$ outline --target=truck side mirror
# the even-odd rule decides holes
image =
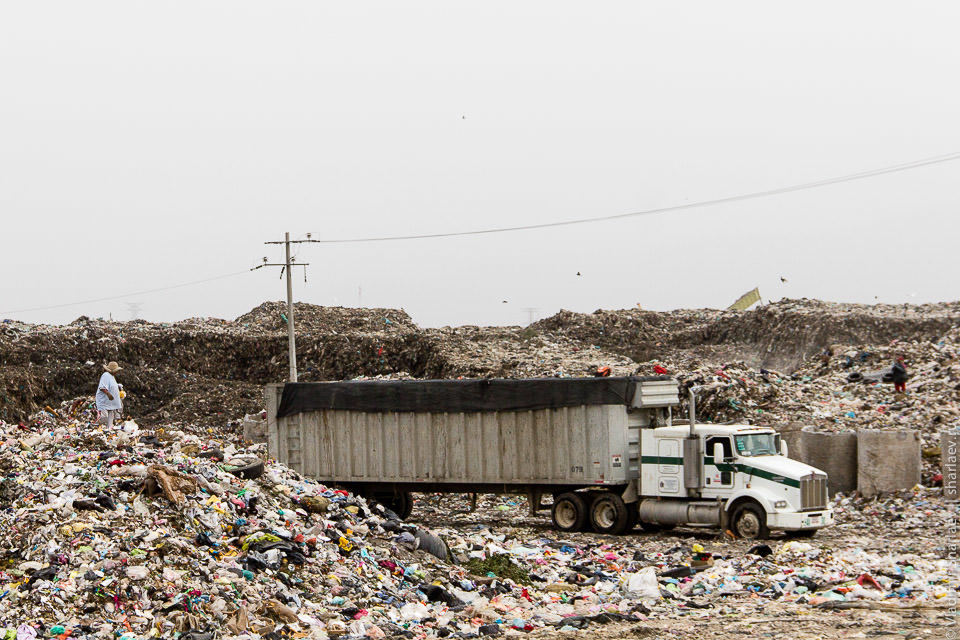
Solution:
[[[781,439],[780,446],[780,452],[784,457],[788,457],[788,446],[786,441],[782,440]]]
[[[721,443],[714,443],[713,450],[713,455],[714,463],[717,464],[724,460],[723,447]]]

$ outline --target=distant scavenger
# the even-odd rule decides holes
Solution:
[[[104,372],[101,376],[96,394],[96,405],[100,423],[105,425],[109,428],[113,427],[114,420],[118,418],[122,410],[122,403],[119,386],[114,375],[122,369],[117,362],[111,360],[104,368]]]
[[[908,376],[903,356],[899,356],[894,363],[892,369],[892,380],[895,386],[895,393],[905,392],[905,384]]]

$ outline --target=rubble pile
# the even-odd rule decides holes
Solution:
[[[861,506],[847,498],[837,499],[841,525],[856,528],[859,544],[781,539],[755,544],[691,530],[668,534],[615,537],[549,532],[535,519],[525,519],[523,500],[485,499],[478,513],[467,513],[460,496],[425,497],[408,524],[366,499],[310,480],[275,462],[257,463],[263,446],[246,448],[232,435],[218,435],[190,425],[167,425],[146,431],[130,420],[110,432],[94,425],[95,409],[82,398],[36,413],[25,426],[0,422],[0,525],[8,532],[0,546],[0,624],[12,639],[177,637],[188,640],[223,638],[477,637],[530,632],[625,630],[632,636],[651,628],[690,628],[721,616],[741,615],[760,621],[835,609],[882,610],[912,628],[935,623],[955,602],[959,579],[934,528],[956,513],[922,492]],[[862,519],[881,518],[892,545],[874,545]]]

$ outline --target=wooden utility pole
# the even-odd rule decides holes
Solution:
[[[286,318],[288,334],[289,382],[297,382],[298,378],[297,372],[295,327],[292,276],[292,268],[297,266],[304,267],[304,280],[306,281],[306,267],[310,263],[296,263],[295,258],[291,257],[291,244],[297,244],[315,242],[308,232],[306,240],[290,240],[290,233],[286,232],[284,241],[269,241],[264,243],[270,245],[285,244],[285,263],[269,263],[267,258],[263,257],[263,263],[250,270],[255,270],[266,267],[282,266],[281,277],[286,273],[287,309]]]

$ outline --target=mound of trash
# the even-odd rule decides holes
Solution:
[[[176,637],[189,640],[223,638],[472,637],[522,632],[624,627],[637,630],[667,619],[680,626],[691,617],[738,612],[763,620],[787,611],[866,606],[901,612],[920,606],[938,610],[954,606],[958,581],[944,552],[931,552],[923,540],[908,541],[918,549],[861,549],[790,540],[756,544],[700,536],[700,541],[659,536],[612,538],[575,534],[568,537],[538,528],[482,526],[434,528],[399,521],[389,510],[345,491],[317,483],[265,458],[261,445],[248,447],[236,437],[189,425],[167,425],[146,431],[130,420],[109,431],[93,424],[95,409],[82,397],[36,413],[25,426],[0,422],[0,526],[7,532],[0,547],[0,622],[9,637],[116,638]],[[902,518],[889,526],[894,533],[904,528]],[[414,512],[428,513],[429,496]],[[495,515],[506,502],[500,499],[491,506]]]
[[[672,372],[698,378],[722,368],[730,378],[763,379],[761,368],[785,372],[774,377],[793,380],[793,370],[810,366],[803,358],[818,357],[825,347],[840,355],[851,348],[878,354],[889,343],[926,345],[960,323],[960,303],[912,306],[848,305],[803,300],[778,302],[750,311],[684,310],[669,312],[630,310],[578,314],[565,311],[527,327],[473,327],[419,328],[403,310],[326,307],[297,303],[296,316],[299,380],[308,381],[403,377],[416,378],[590,376],[604,366],[615,376],[647,371],[651,360],[668,363]],[[82,317],[63,327],[0,321],[0,420],[17,421],[48,405],[93,392],[104,363],[117,360],[124,369],[119,378],[128,393],[126,411],[146,425],[175,421],[222,423],[232,417],[262,409],[262,386],[287,379],[286,304],[270,301],[233,320],[194,318],[175,323],[115,322]],[[706,404],[713,416],[739,418],[737,406],[773,406],[774,401],[791,400],[763,387],[762,398],[731,398],[728,407]],[[820,380],[834,388],[843,381],[835,377]]]
[[[533,324],[536,329],[609,349],[638,361],[672,357],[681,352],[695,352],[712,347],[723,347],[728,360],[741,359],[753,365],[791,370],[808,357],[833,344],[885,344],[891,341],[931,340],[960,324],[960,302],[919,305],[864,305],[786,299],[745,311],[701,309],[656,312],[637,309],[615,311],[599,310],[589,315],[565,311]]]
[[[439,378],[471,378],[578,377],[595,375],[600,367],[609,367],[612,375],[630,375],[636,371],[637,363],[625,356],[591,345],[586,345],[567,337],[514,328],[500,328],[467,326],[440,330],[432,334],[440,345],[439,352],[443,355],[442,362],[437,365]]]
[[[792,373],[752,367],[743,362],[714,365],[686,362],[667,364],[685,387],[698,386],[698,416],[706,421],[754,424],[784,429],[800,425],[827,431],[867,429],[910,429],[920,431],[927,457],[939,457],[939,435],[942,430],[960,425],[960,328],[955,328],[938,338],[928,341],[895,341],[882,345],[835,345],[810,358]],[[883,374],[899,356],[904,358],[908,375],[905,393],[897,393]]]
[[[308,333],[316,331],[322,333],[376,332],[417,329],[416,325],[405,311],[396,309],[370,308],[327,307],[304,303],[294,303],[295,325],[298,329]],[[249,328],[254,328],[269,332],[286,332],[286,303],[276,301],[263,303],[249,312],[238,317],[235,322]]]
[[[0,419],[21,420],[32,412],[60,400],[93,393],[104,363],[117,360],[124,369],[118,380],[129,394],[126,406],[128,413],[149,424],[165,420],[192,420],[203,418],[221,422],[262,406],[262,384],[285,379],[288,369],[285,305],[268,303],[235,321],[211,319],[191,319],[176,323],[116,322],[83,318],[63,326],[0,323],[6,330],[0,336],[0,381],[4,382],[0,396]],[[430,373],[430,364],[436,360],[436,344],[410,323],[409,317],[401,311],[332,308],[298,305],[298,352],[300,380],[347,379],[404,370],[421,377]]]
[[[95,425],[96,410],[83,398],[35,414],[27,427],[0,422],[1,522],[7,534],[0,549],[4,595],[0,601],[0,623],[20,637],[50,636],[139,638],[152,636],[191,638],[236,635],[263,637],[282,630],[311,632],[313,637],[352,635],[399,634],[423,607],[403,607],[419,588],[435,597],[444,590],[430,585],[447,552],[440,541],[425,529],[399,522],[395,515],[360,498],[305,479],[281,465],[263,463],[262,445],[246,448],[240,443],[210,439],[200,430],[174,425],[145,432],[130,420],[111,432]]]

